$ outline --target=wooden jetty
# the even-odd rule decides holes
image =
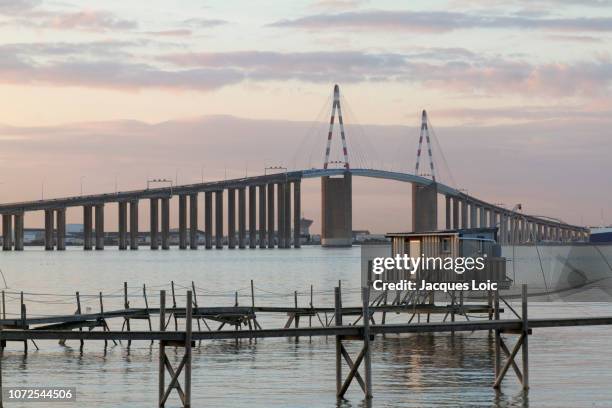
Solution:
[[[455,309],[444,306],[423,305],[423,313],[446,313],[445,320],[440,322],[398,323],[385,323],[377,324],[372,320],[375,313],[400,312],[402,305],[370,306],[369,288],[362,288],[362,307],[342,307],[341,287],[336,287],[334,292],[333,325],[321,321],[321,326],[289,327],[300,313],[314,313],[314,308],[293,308],[255,307],[254,303],[249,307],[194,307],[194,292],[187,290],[185,307],[166,307],[166,290],[160,291],[160,303],[158,308],[129,308],[129,304],[122,310],[89,314],[28,318],[22,313],[22,319],[1,319],[0,342],[4,345],[6,341],[19,341],[54,340],[79,340],[82,345],[85,340],[98,341],[147,341],[159,343],[159,388],[158,406],[163,408],[174,389],[184,407],[191,407],[191,369],[192,349],[196,341],[254,339],[260,338],[334,336],[336,340],[336,393],[338,398],[343,398],[351,384],[356,380],[367,400],[374,396],[371,365],[371,343],[379,335],[393,334],[474,331],[495,331],[495,373],[494,388],[499,388],[509,369],[513,370],[525,390],[529,388],[529,366],[528,339],[535,329],[576,326],[612,325],[612,316],[598,317],[528,319],[527,286],[523,285],[521,314],[514,313],[516,318],[500,319],[500,305],[498,291],[494,293],[489,303],[492,308],[475,305],[473,309],[488,314],[490,319],[463,321],[446,321],[446,315]],[[193,330],[193,321],[205,318],[224,319],[225,314],[251,316],[263,311],[289,314],[289,320],[285,327],[264,329],[258,323],[244,330]],[[150,320],[151,315],[159,315],[159,330],[110,330],[103,320],[113,318],[131,319],[146,316]],[[166,347],[183,347],[184,353],[178,366],[173,367],[166,353]],[[363,344],[357,356],[350,356],[344,344],[349,341],[357,341]],[[184,319],[184,330],[179,330],[175,320],[175,330],[167,330],[172,317]],[[502,334],[519,336],[510,349],[501,336]],[[354,316],[360,314],[361,324],[343,322],[343,316]],[[331,312],[331,308],[319,308],[319,311]],[[521,354],[520,366],[516,360],[520,350]],[[91,330],[98,326],[103,327],[102,331]],[[343,361],[348,369],[345,378]],[[2,374],[0,358],[0,387]],[[77,328],[90,330],[73,331]]]

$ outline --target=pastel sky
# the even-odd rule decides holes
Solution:
[[[242,1],[151,0],[143,1],[0,0],[0,162],[1,202],[39,198],[44,183],[47,196],[73,195],[84,177],[88,192],[108,191],[109,180],[119,174],[121,189],[140,187],[147,177],[186,174],[198,179],[204,166],[209,179],[250,167],[252,172],[266,164],[282,162],[276,154],[293,155],[314,122],[325,122],[333,83],[339,83],[350,110],[346,118],[362,125],[349,135],[349,143],[358,141],[354,134],[369,129],[382,139],[360,140],[378,146],[386,136],[406,135],[405,150],[395,163],[408,169],[413,167],[419,110],[428,109],[457,185],[493,202],[514,203],[532,199],[531,213],[543,212],[575,223],[598,224],[612,215],[610,186],[612,101],[612,0],[531,0],[368,1],[364,0]],[[249,152],[225,152],[222,158],[211,153],[227,142],[204,125],[210,117],[225,118],[224,126],[238,151],[248,133],[234,133],[236,118],[250,119],[261,135],[268,129],[278,133],[279,147],[255,143]],[[383,231],[395,224],[372,218],[365,204],[357,226]],[[163,170],[142,159],[155,148],[165,151]],[[364,203],[373,203],[379,187],[366,182],[356,192],[368,197]],[[156,142],[150,147],[133,133],[135,127],[148,131]],[[184,153],[194,147],[209,146],[196,158]],[[117,157],[117,146],[129,147],[132,157]],[[496,179],[515,181],[510,189],[496,187]],[[583,183],[578,194],[568,186],[567,180]],[[509,148],[497,167],[498,146]],[[491,165],[488,184],[480,166]],[[324,148],[324,127],[320,136],[313,144]],[[318,201],[318,193],[314,187],[306,200]],[[279,131],[281,125],[296,132],[289,135]],[[166,135],[170,126],[184,133]],[[202,129],[197,139],[189,129]],[[392,184],[386,191],[391,195],[398,187]],[[378,150],[398,153],[388,146]],[[396,216],[405,217],[400,206]]]

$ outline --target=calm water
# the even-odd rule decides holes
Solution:
[[[195,282],[199,305],[233,305],[236,289],[240,304],[250,305],[250,278],[255,280],[256,305],[293,305],[295,290],[301,307],[309,304],[312,284],[314,306],[333,305],[331,289],[342,279],[344,304],[358,305],[359,248],[335,250],[307,247],[299,250],[148,251],[120,252],[110,248],[102,252],[85,252],[75,248],[62,253],[30,249],[22,253],[0,253],[0,265],[11,291],[25,290],[28,314],[73,313],[75,309],[74,291],[81,291],[83,311],[99,309],[98,292],[103,290],[105,310],[122,307],[123,282],[128,281],[131,306],[143,306],[142,285],[146,283],[149,305],[158,305],[158,290],[169,289],[170,279],[176,282],[177,304],[183,305],[185,289]],[[494,406],[571,407],[612,406],[612,353],[610,349],[612,328],[538,329],[530,339],[531,390],[524,396],[512,372],[507,376],[501,394],[490,388],[493,380],[493,341],[487,333],[475,333],[389,336],[377,339],[373,344],[374,407]],[[193,351],[193,406],[232,407],[335,407],[335,340],[331,338],[261,339],[256,342],[243,341],[237,345],[234,341],[205,342]],[[151,407],[157,403],[157,347],[143,342],[133,343],[130,349],[124,346],[109,346],[105,353],[101,342],[86,342],[83,354],[79,353],[78,342],[69,342],[65,347],[53,342],[38,342],[41,349],[24,356],[18,343],[10,343],[3,359],[3,385],[76,386],[78,403],[66,406],[129,407]],[[543,304],[530,305],[530,316],[611,315],[611,304]],[[358,385],[353,384],[342,407],[365,407]],[[258,319],[265,328],[282,326],[285,317],[260,315]],[[7,293],[7,315],[18,313],[18,294]],[[111,329],[121,329],[121,320],[110,320]],[[349,344],[349,352],[357,354],[359,343]],[[178,361],[180,349],[172,356]],[[167,405],[176,406],[176,400]]]

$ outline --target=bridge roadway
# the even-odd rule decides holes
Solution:
[[[301,204],[300,182],[306,178],[322,178],[347,175],[399,181],[429,189],[430,195],[424,205],[430,214],[437,214],[437,193],[445,197],[445,229],[497,227],[501,244],[528,242],[534,238],[540,241],[586,241],[588,229],[550,219],[512,211],[461,192],[454,188],[414,174],[372,169],[360,169],[331,168],[327,169],[309,169],[219,181],[127,191],[0,204],[3,229],[3,250],[23,250],[23,213],[31,211],[45,211],[45,249],[65,249],[65,212],[67,207],[84,207],[84,249],[92,249],[94,240],[92,222],[95,222],[95,249],[104,249],[104,204],[119,203],[119,249],[137,249],[139,240],[138,231],[138,201],[146,199],[151,200],[151,248],[169,248],[169,199],[179,195],[179,247],[196,249],[198,245],[197,210],[199,193],[205,194],[205,236],[206,248],[222,248],[225,243],[223,227],[225,214],[227,218],[227,244],[229,248],[286,247],[299,246]],[[213,220],[212,213],[213,193],[215,206],[215,236],[213,241]],[[227,212],[223,212],[223,191],[227,191]],[[293,186],[293,226],[291,222],[291,186]],[[161,200],[161,238],[159,232],[159,204]],[[130,234],[128,240],[128,204],[130,211],[129,225]],[[236,217],[236,191],[238,195],[238,213]],[[422,212],[423,208],[415,210],[413,200],[413,211]],[[247,222],[247,200],[248,204],[248,227]]]

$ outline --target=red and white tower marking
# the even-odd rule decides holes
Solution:
[[[329,164],[330,153],[336,109],[338,113],[338,120],[340,128],[341,138],[343,148],[344,160],[344,168],[348,170],[350,168],[349,165],[348,152],[345,134],[341,109],[340,102],[340,95],[339,86],[336,84],[334,87],[334,97],[332,107],[328,137],[325,155],[324,169],[327,169]]]
[[[422,112],[422,121],[421,125],[419,143],[417,153],[417,157],[415,171],[415,175],[427,176],[427,174],[419,174],[419,168],[421,156],[423,139],[424,135],[426,138],[429,160],[432,180],[436,181],[432,151],[429,132],[427,114],[424,109]]]

